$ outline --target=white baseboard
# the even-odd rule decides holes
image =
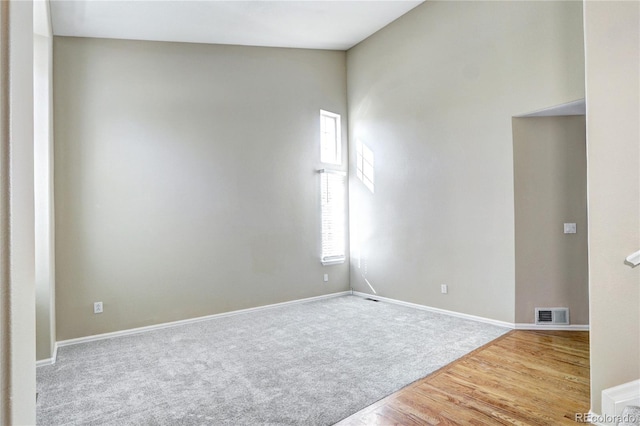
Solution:
[[[589,331],[589,325],[543,325],[519,323],[513,323],[477,316],[462,313],[403,301],[362,292],[352,291],[352,294],[360,297],[373,299],[428,311],[440,313],[452,316],[490,324],[520,330],[536,330],[559,331],[567,330],[570,331]]]
[[[36,361],[36,367],[51,365],[55,364],[57,357],[58,344],[56,341],[54,344],[53,352],[51,358],[49,358],[41,360]]]
[[[427,306],[398,300],[356,291],[353,291],[353,295],[365,298],[368,298],[413,308],[427,311],[439,313],[451,316],[475,321],[513,329],[515,324],[511,323],[487,318],[441,309]]]
[[[48,358],[36,361],[36,367],[40,367],[47,366],[55,364],[55,360],[52,356],[52,358]]]
[[[57,342],[57,347],[61,347],[117,337],[132,335],[160,329],[168,328],[188,324],[219,318],[241,314],[271,309],[278,307],[303,303],[319,300],[333,298],[352,294],[351,291],[344,291],[335,293],[273,304],[244,309],[205,316],[159,324],[118,331],[83,337],[65,340]]]
[[[51,358],[36,361],[36,367],[51,365],[56,362],[58,348],[66,346],[130,335],[166,328],[204,321],[212,319],[275,308],[278,307],[349,295],[353,295],[364,298],[369,298],[427,311],[434,312],[475,321],[504,327],[512,329],[531,330],[589,330],[589,325],[554,326],[529,324],[516,324],[432,307],[351,290],[284,302],[205,316],[142,327],[59,341],[54,344],[54,352]]]
[[[566,325],[545,325],[541,324],[521,323],[516,323],[514,328],[517,330],[535,330],[558,331],[589,331],[590,329],[589,325],[576,324]]]

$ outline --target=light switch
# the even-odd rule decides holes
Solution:
[[[576,232],[576,223],[564,223],[564,233],[567,234],[575,234]]]

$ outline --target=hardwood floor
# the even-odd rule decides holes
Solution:
[[[339,426],[387,425],[576,425],[575,414],[589,412],[589,333],[568,331],[512,331],[424,378],[417,381],[340,422]]]

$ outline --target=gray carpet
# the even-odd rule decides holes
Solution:
[[[381,302],[374,302],[350,295],[210,320],[129,336],[63,347],[59,350],[56,365],[37,368],[37,422],[42,425],[329,425],[338,421],[505,333],[504,328]]]

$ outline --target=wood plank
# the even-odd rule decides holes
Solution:
[[[512,425],[575,425],[575,414],[589,411],[589,332],[516,330],[508,333],[416,382],[349,417],[337,424],[341,426],[384,425]]]

